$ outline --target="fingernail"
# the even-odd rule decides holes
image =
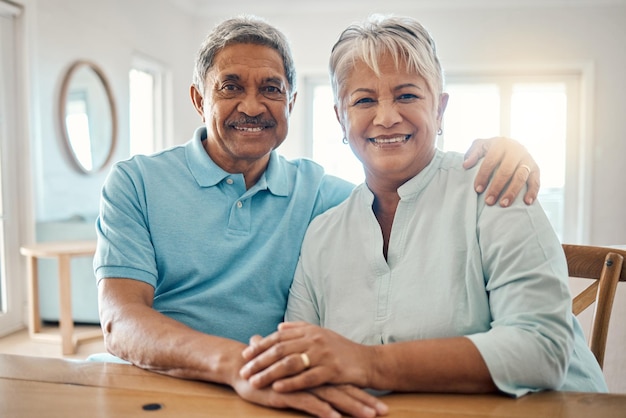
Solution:
[[[480,194],[481,193],[484,191],[484,187],[482,185],[478,185],[476,188],[476,192]]]
[[[378,402],[376,405],[376,409],[379,415],[386,415],[388,412],[388,407],[385,403],[381,402]]]
[[[506,199],[506,198],[501,201],[501,206],[504,207],[508,207],[509,203],[509,199]]]
[[[375,409],[365,406],[364,408],[363,406],[363,411],[364,415],[371,417],[373,417],[372,418],[377,416],[377,412]]]
[[[493,195],[486,197],[486,203],[489,205],[493,205],[495,202],[495,196],[491,196]]]
[[[528,198],[526,201],[527,205],[532,205],[534,201],[532,198]]]

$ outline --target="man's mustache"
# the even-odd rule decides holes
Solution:
[[[228,121],[227,125],[229,126],[236,127],[244,125],[256,125],[266,127],[272,127],[276,126],[276,122],[274,119],[270,119],[259,117],[253,117],[245,116],[237,119]]]

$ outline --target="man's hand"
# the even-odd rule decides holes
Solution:
[[[289,408],[302,411],[317,417],[330,418],[340,418],[344,414],[350,416],[362,418],[373,418],[378,416],[387,415],[388,407],[375,397],[356,387],[349,385],[335,385],[323,386],[304,391],[299,391],[287,393],[279,393],[270,388],[258,389],[251,386],[247,380],[239,378],[233,387],[240,397],[250,402],[269,407],[284,409]]]
[[[498,199],[501,206],[506,207],[510,205],[525,185],[529,186],[524,197],[524,202],[529,205],[535,201],[540,187],[540,172],[539,168],[524,146],[515,140],[499,137],[475,140],[465,155],[464,169],[471,168],[484,156],[484,160],[476,176],[475,183],[475,188],[478,193],[486,192],[485,202],[489,205],[494,205]]]

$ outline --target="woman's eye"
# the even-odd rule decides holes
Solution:
[[[363,98],[357,99],[354,103],[354,105],[360,105],[373,103],[375,101],[371,98],[369,98],[365,97],[367,98]]]
[[[398,100],[403,101],[408,101],[412,100],[419,99],[419,96],[416,95],[411,93],[407,93],[405,94],[401,94],[398,98]]]

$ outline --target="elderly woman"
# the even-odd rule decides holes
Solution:
[[[275,390],[286,392],[329,383],[349,383],[378,390],[476,393],[500,391],[515,396],[544,389],[571,391],[607,391],[601,370],[587,346],[579,324],[572,314],[566,262],[561,246],[540,205],[527,206],[517,199],[509,209],[486,205],[471,188],[475,172],[462,169],[463,155],[437,150],[435,144],[449,96],[443,92],[443,76],[434,43],[426,30],[412,18],[374,17],[363,24],[348,27],[331,50],[330,67],[336,114],[350,147],[363,165],[366,179],[343,204],[314,219],[307,231],[289,298],[286,320],[275,334],[254,337],[243,355],[249,361],[240,371],[256,388],[271,385]]]

